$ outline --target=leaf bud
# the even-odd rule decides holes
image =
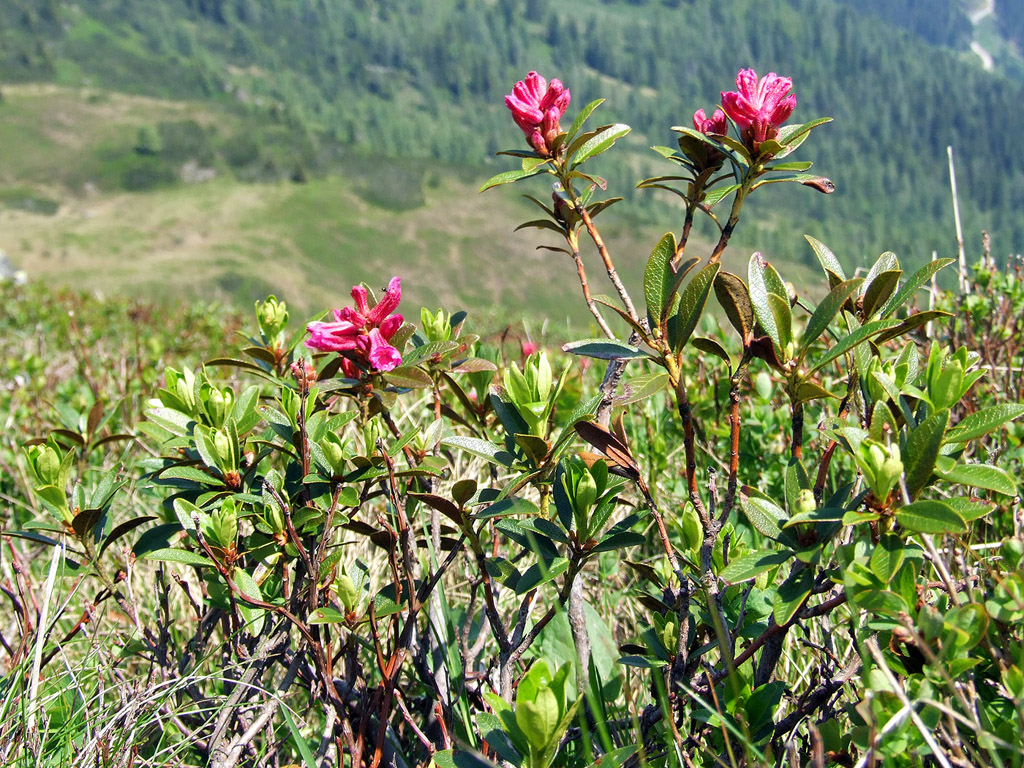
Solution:
[[[423,331],[429,342],[447,341],[451,335],[450,315],[442,308],[440,308],[433,314],[425,307],[421,309],[421,323]]]
[[[801,489],[799,492],[796,505],[796,512],[799,514],[807,514],[813,512],[817,507],[817,503],[815,499],[813,491],[809,489]]]
[[[213,446],[219,460],[219,465],[222,470],[231,470],[235,469],[235,462],[234,458],[236,454],[234,442],[228,434],[219,430],[212,430]]]
[[[61,457],[50,443],[41,445],[32,445],[26,450],[33,474],[40,485],[64,485],[61,481]]]
[[[334,477],[342,474],[347,456],[345,443],[337,433],[333,432],[329,432],[319,441],[319,445],[330,468]]]
[[[353,613],[359,605],[359,592],[353,580],[348,574],[343,573],[337,576],[335,583],[335,590],[343,605],[347,613]]]
[[[703,528],[698,513],[692,504],[687,503],[684,508],[681,520],[681,525],[686,547],[691,550],[695,550],[699,548],[703,542],[704,534]]]
[[[266,339],[274,341],[287,325],[289,317],[285,301],[279,301],[272,295],[262,302],[257,302],[256,311],[259,328]]]
[[[204,385],[201,390],[201,395],[205,412],[212,426],[219,428],[224,424],[234,405],[234,392],[229,386],[222,390],[212,385]]]

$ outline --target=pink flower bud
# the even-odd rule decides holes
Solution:
[[[571,98],[570,93],[557,78],[549,82],[532,70],[525,79],[516,83],[511,94],[505,96],[505,103],[511,112],[514,121],[523,132],[528,144],[541,156],[551,156],[554,139],[561,133],[560,120],[568,108]]]
[[[693,119],[693,123],[696,130],[706,135],[726,135],[728,131],[727,119],[725,113],[720,109],[716,109],[711,118],[707,117],[703,109],[700,109],[695,112]]]

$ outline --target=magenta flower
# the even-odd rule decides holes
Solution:
[[[549,156],[552,152],[551,147],[554,140],[561,132],[560,120],[568,108],[571,98],[570,93],[557,78],[549,83],[535,71],[531,71],[525,79],[516,83],[511,94],[505,96],[505,103],[512,113],[513,119],[522,131],[531,147],[541,156]]]
[[[725,113],[720,109],[716,109],[709,119],[702,108],[694,112],[693,121],[694,126],[697,131],[706,135],[726,135],[728,131],[727,119]]]
[[[393,277],[380,301],[371,309],[368,303],[368,293],[363,286],[354,286],[351,293],[356,308],[347,307],[334,310],[335,322],[312,322],[307,327],[310,336],[305,345],[312,349],[345,353],[346,362],[359,364],[371,370],[389,371],[400,365],[402,359],[399,351],[388,343],[403,323],[403,316],[393,313],[397,308],[401,298],[401,286],[399,277]],[[358,369],[352,364],[344,366],[346,374],[353,378]]]
[[[793,83],[790,78],[780,77],[773,72],[758,80],[756,72],[751,69],[744,69],[737,74],[737,92],[722,92],[722,106],[726,114],[737,124],[744,140],[756,151],[760,143],[776,137],[779,128],[792,113],[796,105],[796,96],[789,93]]]

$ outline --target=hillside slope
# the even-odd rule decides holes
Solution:
[[[162,117],[158,111],[87,162],[71,158],[56,179],[26,179],[17,154],[0,157],[1,198],[17,198],[25,184],[72,203],[87,188],[102,195],[140,188],[168,191],[189,159],[237,181],[313,180],[344,172],[358,158],[420,158],[465,168],[466,192],[506,161],[490,156],[520,140],[500,100],[511,84],[530,67],[559,76],[571,87],[576,105],[606,95],[605,118],[629,121],[635,131],[599,169],[642,221],[664,220],[666,200],[631,189],[639,174],[664,172],[647,146],[672,142],[669,125],[686,123],[695,108],[712,106],[743,65],[792,75],[799,100],[797,118],[832,115],[837,122],[819,131],[803,152],[839,189],[826,198],[798,188],[752,202],[759,223],[741,226],[739,245],[761,248],[777,258],[804,262],[810,255],[800,235],[813,233],[854,264],[889,248],[914,263],[954,248],[945,147],[955,146],[966,235],[975,249],[981,229],[989,229],[996,254],[1024,247],[1024,156],[1016,149],[1024,138],[1021,85],[986,72],[963,42],[962,14],[951,0],[864,6],[823,0],[606,0],[597,4],[580,0],[476,3],[459,0],[417,4],[389,0],[336,3],[325,0],[171,0],[146,7],[130,0],[81,0],[72,6],[49,0],[0,0],[0,83],[39,81],[188,102],[199,119]],[[181,130],[161,131],[163,123],[202,122],[204,109],[218,114],[202,135],[200,158],[174,143]],[[364,187],[403,188],[401,162],[384,165]],[[146,122],[154,124],[159,145],[138,153]],[[367,225],[381,232],[387,221],[371,211]],[[515,195],[497,193],[487,203],[501,208]],[[39,115],[43,131],[55,131],[50,115]],[[93,131],[89,125],[74,125],[73,132]]]

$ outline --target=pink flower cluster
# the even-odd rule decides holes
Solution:
[[[561,133],[560,120],[567,110],[571,98],[570,93],[557,78],[549,83],[535,71],[531,71],[525,79],[516,83],[511,94],[505,96],[505,103],[512,113],[513,118],[524,134],[529,144],[538,154],[546,157],[551,155],[554,139]]]
[[[790,78],[779,77],[773,71],[759,80],[755,71],[751,69],[744,69],[737,74],[737,92],[722,92],[722,106],[725,112],[739,127],[743,140],[756,151],[762,142],[775,138],[779,128],[792,113],[796,105],[796,96],[789,93],[793,83]]]
[[[400,351],[388,343],[403,323],[403,316],[393,313],[397,308],[401,298],[401,281],[397,276],[392,278],[383,296],[373,308],[368,307],[368,291],[362,286],[354,286],[350,292],[356,306],[334,310],[335,322],[312,322],[307,327],[310,336],[305,345],[311,349],[346,353],[342,365],[345,375],[350,378],[360,378],[361,372],[357,365],[369,370],[390,371],[402,363]]]

